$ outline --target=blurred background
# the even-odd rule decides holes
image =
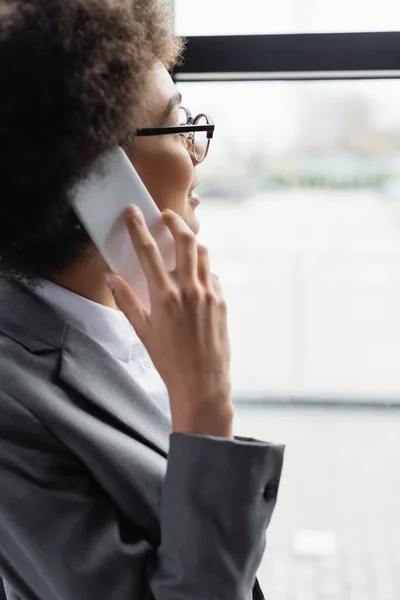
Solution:
[[[369,4],[358,0],[282,0],[278,3],[253,0],[235,4],[227,0],[175,0],[176,32],[189,37],[187,61],[176,75],[177,84],[191,113],[208,112],[217,125],[207,161],[199,167],[201,240],[209,246],[213,270],[220,275],[228,303],[232,350],[232,374],[236,413],[236,433],[287,445],[287,449],[278,505],[268,532],[267,548],[259,575],[267,600],[396,600],[400,599],[400,316],[400,80],[388,48],[400,48],[400,5],[392,0]],[[231,72],[209,72],[209,65],[221,58],[214,52],[216,36],[226,36],[224,48],[232,44],[232,62],[243,35],[257,35],[256,73],[251,73],[252,54],[246,53],[246,68],[223,59]],[[259,69],[269,38],[295,48],[299,72]],[[194,55],[200,41],[193,36],[202,36],[211,53],[203,59]],[[361,60],[363,70],[354,66],[366,47],[372,63]],[[267,65],[281,64],[280,54],[265,56]],[[310,64],[318,64],[318,70],[310,72]]]

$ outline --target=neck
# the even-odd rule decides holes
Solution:
[[[94,248],[86,257],[63,274],[53,278],[53,282],[81,296],[99,304],[115,309],[118,309],[113,297],[104,279],[105,273],[110,273],[110,269],[98,251]]]

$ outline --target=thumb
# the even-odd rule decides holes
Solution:
[[[131,287],[123,278],[118,275],[113,273],[105,274],[105,279],[106,283],[109,288],[118,307],[124,314],[130,322],[141,340],[142,342],[147,329],[148,321],[150,315],[146,308],[135,294]]]

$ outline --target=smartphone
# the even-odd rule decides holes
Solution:
[[[174,238],[163,221],[161,213],[128,157],[122,148],[116,147],[104,153],[96,160],[87,177],[73,187],[71,197],[71,204],[80,221],[111,270],[120,275],[131,285],[135,293],[146,306],[150,306],[147,280],[129,234],[124,218],[124,209],[131,204],[136,204],[142,211],[147,225],[159,248],[167,270],[174,271],[176,263]]]

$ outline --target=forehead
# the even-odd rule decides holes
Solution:
[[[155,120],[158,120],[163,114],[170,100],[178,91],[168,71],[160,64],[158,64],[150,75],[150,83],[148,93],[148,101],[144,110],[144,114],[143,116],[146,122],[146,126],[153,126]]]

